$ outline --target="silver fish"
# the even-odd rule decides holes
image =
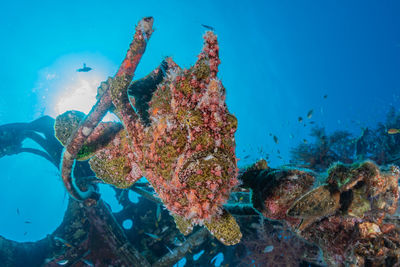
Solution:
[[[95,266],[94,265],[90,260],[84,259],[81,261],[83,262],[87,265],[91,267]]]
[[[154,234],[145,232],[144,234],[145,234],[152,238],[156,239],[160,239],[160,237]]]
[[[263,251],[264,253],[268,253],[272,251],[274,248],[274,246],[272,245],[268,245],[270,246],[266,246]]]
[[[57,263],[57,264],[62,266],[66,265],[69,261],[70,260],[61,260],[55,263]]]
[[[166,244],[165,246],[172,255],[174,253]]]
[[[156,215],[157,222],[159,222],[161,219],[161,204],[157,204]]]

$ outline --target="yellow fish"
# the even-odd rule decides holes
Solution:
[[[386,132],[389,134],[396,134],[400,133],[400,129],[391,128]]]

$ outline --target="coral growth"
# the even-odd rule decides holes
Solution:
[[[380,165],[391,164],[395,163],[399,165],[400,161],[400,135],[392,135],[388,133],[389,129],[400,129],[400,114],[393,108],[387,113],[387,118],[385,123],[380,123],[376,128],[364,128],[360,136],[354,136],[348,132],[344,131],[336,131],[331,134],[326,134],[325,129],[321,127],[316,127],[312,129],[310,135],[315,138],[315,142],[310,144],[301,144],[291,150],[293,164],[297,166],[306,167],[313,170],[322,171],[326,169],[335,162],[339,161],[345,163],[352,163],[356,161],[370,159]]]
[[[129,266],[152,264],[156,266],[171,266],[185,255],[189,265],[208,265],[211,258],[222,252],[225,257],[224,263],[236,266],[276,266],[281,263],[287,266],[302,265],[309,263],[322,264],[315,243],[323,250],[323,257],[329,266],[397,266],[400,262],[400,225],[398,215],[394,214],[397,208],[399,171],[396,166],[378,168],[376,164],[370,161],[360,162],[352,165],[337,163],[330,167],[322,185],[312,188],[316,173],[288,169],[276,170],[269,168],[266,161],[262,160],[239,173],[244,185],[252,190],[236,188],[225,208],[238,220],[243,235],[242,242],[235,246],[225,246],[221,243],[215,243],[206,229],[195,229],[192,221],[178,215],[167,216],[168,211],[160,209],[160,200],[152,196],[153,190],[147,183],[136,183],[129,189],[141,193],[140,203],[129,202],[126,190],[116,189],[118,200],[124,202],[124,210],[113,216],[101,199],[93,206],[84,205],[72,199],[63,223],[52,236],[33,244],[43,252],[34,256],[30,262],[37,265],[45,260],[55,264],[62,259],[80,263],[82,259],[91,260],[98,266],[100,261],[120,265],[123,261]],[[62,150],[61,144],[54,138],[53,128],[54,120],[45,117],[30,123],[2,125],[0,130],[5,132],[1,145],[19,144],[26,138],[33,138],[44,150],[41,155],[38,151],[23,147],[16,152],[29,152],[42,156],[55,164]],[[204,224],[218,239],[233,240],[240,234],[234,220],[229,215],[211,224],[205,219]],[[18,263],[19,255],[29,255],[28,244],[8,241],[1,238],[0,255],[4,262]],[[85,185],[91,173],[87,160],[76,164],[77,186]],[[113,140],[101,148],[97,154],[121,143],[122,134],[127,135],[127,131],[121,129],[121,124],[115,124],[120,130],[104,134]],[[71,112],[59,117],[56,126],[68,141],[68,119],[77,120],[76,125],[82,123]],[[135,220],[134,226],[124,235],[120,226],[127,218]],[[193,233],[185,240],[177,233],[172,216],[180,231],[186,234]],[[265,216],[273,220],[263,218],[259,222],[260,214],[252,210],[251,202]],[[206,251],[199,260],[190,257],[202,250]],[[47,138],[37,138],[31,131],[43,133]],[[117,177],[111,172],[109,177]]]
[[[95,129],[93,133],[85,142],[80,150],[77,155],[77,160],[86,160],[93,156],[95,152],[99,150],[108,144],[116,135],[122,128],[122,124],[108,122],[106,123],[100,123]],[[68,139],[72,134],[72,133],[79,125],[85,116],[85,114],[81,112],[77,111],[68,111],[56,117],[55,128],[56,138],[64,145],[68,143]]]
[[[128,96],[127,90],[130,85],[134,68],[132,64],[138,64],[138,57],[131,54],[142,54],[147,40],[151,33],[152,22],[142,21],[146,34],[142,33],[143,29],[137,26],[137,32],[126,58],[116,76],[105,83],[99,88],[99,99],[92,111],[80,124],[76,131],[61,128],[59,135],[64,141],[68,139],[64,155],[63,178],[67,188],[76,198],[81,199],[82,195],[70,182],[71,160],[90,157],[95,150],[94,156],[90,159],[90,163],[97,176],[106,182],[122,188],[129,187],[143,175],[148,179],[168,210],[185,225],[203,224],[224,244],[231,245],[240,241],[241,234],[235,219],[221,207],[226,202],[233,187],[238,184],[234,134],[237,127],[237,119],[228,111],[225,101],[225,88],[217,77],[219,61],[219,48],[216,36],[213,32],[206,32],[204,46],[195,65],[189,69],[182,69],[169,58],[149,76],[155,77],[158,72],[165,72],[162,81],[143,94],[150,96],[147,110],[141,109],[141,113],[136,113],[134,108],[138,99],[147,99],[137,90],[129,90],[134,95]],[[111,138],[104,138],[106,125],[97,123],[100,116],[107,109],[111,98],[114,111],[123,123],[124,128]],[[101,139],[110,141],[98,146],[92,146]],[[71,137],[67,133],[74,133]]]
[[[321,171],[328,168],[333,163],[339,161],[346,163],[352,163],[354,155],[354,140],[349,133],[342,131],[337,131],[330,135],[327,135],[324,128],[320,127],[314,127],[311,132],[310,135],[315,138],[315,142],[311,144],[300,144],[291,150],[292,160],[297,166],[305,167],[314,170]]]
[[[287,226],[278,224],[278,223],[273,224],[267,219],[261,217],[257,223],[253,223],[245,230],[253,230],[244,233],[242,245],[244,246],[244,255],[237,266],[243,267],[250,266],[259,267],[286,266],[301,266],[300,263],[305,260],[322,266],[322,260],[319,248],[309,243],[292,232]]]
[[[325,259],[329,265],[346,264],[355,264],[360,265],[360,262],[371,262],[376,264],[381,261],[392,257],[399,249],[398,245],[389,246],[381,244],[385,238],[390,238],[384,234],[390,233],[387,229],[395,230],[382,221],[387,215],[394,214],[397,208],[399,194],[398,187],[399,171],[397,167],[392,166],[389,170],[382,171],[373,163],[368,161],[350,166],[339,164],[334,166],[330,169],[327,181],[331,191],[340,193],[340,205],[336,211],[332,216],[323,216],[319,217],[320,221],[310,225],[300,234],[307,239],[319,245],[324,252]],[[364,249],[357,249],[360,244],[369,247]],[[383,240],[377,243],[377,238]],[[385,250],[385,254],[381,253]]]
[[[399,261],[399,257],[394,257],[400,248],[400,242],[397,238],[399,229],[390,224],[384,222],[386,217],[395,213],[399,196],[398,181],[400,172],[394,165],[387,169],[380,170],[378,166],[369,160],[351,165],[337,163],[330,168],[324,184],[299,195],[295,189],[296,196],[294,201],[291,190],[280,190],[278,195],[273,191],[265,190],[266,194],[262,195],[265,204],[272,198],[284,199],[288,202],[275,201],[274,211],[285,212],[287,217],[281,216],[279,218],[271,216],[270,207],[266,205],[262,206],[261,212],[270,218],[285,220],[300,236],[317,245],[322,249],[326,263],[331,266],[337,266],[343,264],[355,264],[359,266],[369,262],[378,265],[386,261]],[[274,172],[270,172],[263,179],[275,180]],[[256,192],[260,191],[253,182],[250,187]],[[298,225],[294,224],[293,218],[301,222]],[[285,176],[280,178],[285,185]],[[392,240],[390,245],[388,239]],[[259,176],[256,180],[261,180]]]
[[[214,229],[213,225],[219,225],[219,219],[232,216],[228,214],[222,216],[221,206],[227,200],[231,188],[237,184],[236,176],[237,172],[236,160],[234,152],[235,144],[233,135],[236,129],[236,120],[227,110],[225,102],[225,90],[216,76],[219,61],[218,56],[218,45],[214,33],[208,32],[205,36],[205,45],[197,63],[190,70],[182,70],[169,59],[168,68],[165,79],[158,85],[149,103],[148,113],[151,124],[145,127],[137,121],[129,121],[130,111],[119,111],[124,105],[118,92],[112,91],[114,104],[117,108],[117,112],[128,114],[120,116],[131,138],[135,152],[131,160],[139,165],[142,172],[153,186],[167,208],[174,214],[185,218],[190,224],[197,223],[204,223]],[[227,244],[237,243],[240,238],[240,231],[236,237],[219,237],[221,241]],[[208,70],[209,76],[204,76],[204,68]]]
[[[301,221],[287,216],[287,211],[296,199],[300,197],[310,190],[316,178],[311,174],[307,172],[298,170],[276,170],[268,168],[265,160],[261,160],[243,171],[239,177],[243,182],[243,187],[252,188],[252,200],[253,206],[257,209],[267,218],[277,220],[284,220],[293,226],[297,224]]]

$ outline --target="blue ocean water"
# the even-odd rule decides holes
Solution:
[[[187,67],[194,63],[202,46],[203,24],[213,26],[218,37],[221,61],[219,76],[227,90],[227,106],[239,121],[236,137],[239,166],[245,166],[266,155],[270,166],[279,166],[290,163],[290,149],[309,137],[312,121],[331,132],[338,129],[347,130],[357,135],[366,127],[382,122],[392,105],[398,112],[400,101],[400,3],[396,1],[260,1],[74,1],[1,1],[0,32],[2,39],[0,46],[0,125],[13,122],[28,122],[43,115],[55,116],[69,109],[79,109],[87,113],[95,102],[95,91],[100,82],[115,74],[134,32],[135,25],[143,16],[154,16],[155,30],[136,73],[136,78],[142,77],[158,66],[163,57],[171,55],[180,66]],[[0,158],[0,235],[16,241],[35,241],[41,239],[58,227],[62,220],[67,203],[67,197],[57,169],[49,163],[30,153]],[[101,188],[116,211],[118,207],[109,188]],[[86,73],[75,72],[85,63],[94,69]],[[307,119],[307,113],[313,109],[312,117]],[[304,118],[300,124],[298,117]]]

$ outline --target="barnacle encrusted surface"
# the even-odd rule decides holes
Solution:
[[[234,134],[237,128],[237,120],[228,110],[225,101],[225,89],[217,76],[219,61],[219,49],[216,35],[208,31],[204,36],[204,46],[195,65],[188,69],[182,69],[169,58],[165,60],[166,73],[163,79],[153,88],[147,88],[152,94],[148,103],[140,106],[148,106],[147,111],[135,112],[131,105],[137,100],[146,99],[137,95],[129,102],[128,96],[125,90],[127,86],[123,76],[115,78],[111,83],[110,90],[115,113],[119,116],[125,127],[109,144],[99,151],[90,160],[91,167],[102,180],[118,187],[128,187],[143,175],[147,178],[167,208],[174,217],[179,229],[186,235],[195,224],[205,225],[224,244],[234,244],[240,241],[241,234],[234,218],[223,210],[222,206],[227,200],[231,191],[238,183],[237,177],[238,173]],[[131,92],[139,95],[141,91],[137,88]],[[147,118],[139,118],[140,114],[145,114]]]
[[[117,134],[122,129],[122,125],[118,123],[110,122],[103,122],[98,125],[90,136],[85,142],[82,147],[79,151],[77,156],[77,160],[86,160],[93,156],[95,152],[99,150],[108,144]],[[73,111],[68,111],[56,117],[55,126],[54,124],[56,138],[64,145],[66,144],[69,138],[78,127],[81,122],[85,116],[84,112],[77,111],[71,110]]]

